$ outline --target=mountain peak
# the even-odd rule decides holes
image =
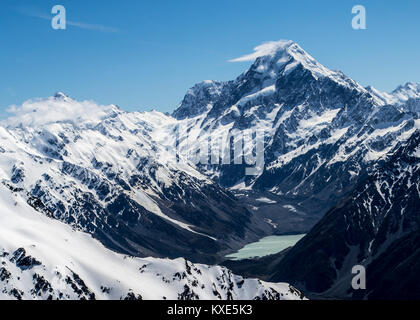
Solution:
[[[402,102],[406,101],[411,98],[420,98],[420,84],[411,82],[407,82],[406,84],[398,86],[391,94],[399,101]]]
[[[173,116],[178,119],[184,119],[190,117],[194,117],[199,115],[205,112],[209,111],[213,104],[212,102],[218,99],[222,92],[225,83],[220,81],[206,80],[195,85],[191,88],[188,91],[180,105],[173,113]]]
[[[69,98],[69,96],[64,93],[60,91],[59,91],[55,93],[53,97],[55,98],[53,99],[60,100],[65,100]]]
[[[283,70],[283,74],[287,74],[300,65],[314,74],[318,78],[320,77],[331,76],[334,72],[328,69],[319,63],[310,55],[296,43],[292,41],[283,41],[276,42],[272,44],[272,52],[258,58],[253,65],[257,67],[257,70],[261,70],[274,68]]]
[[[392,93],[397,93],[403,91],[419,91],[420,93],[420,83],[408,82],[403,85],[398,86]]]
[[[407,82],[403,85],[401,85],[397,88],[416,88],[420,87],[420,84],[413,82]]]
[[[212,81],[205,81],[196,85],[189,90],[181,103],[172,115],[178,119],[192,118],[207,113],[211,118],[228,111],[231,107],[247,103],[252,100],[271,97],[275,97],[277,93],[279,80],[287,78],[292,74],[291,78],[301,78],[299,85],[306,86],[309,81],[328,78],[339,86],[367,94],[366,89],[339,71],[330,70],[318,62],[295,42],[290,40],[280,40],[267,42],[255,47],[253,53],[231,60],[230,62],[253,61],[251,66],[234,80],[224,82]],[[294,86],[292,90],[298,90]]]
[[[286,76],[298,67],[300,67],[310,72],[315,79],[328,78],[341,85],[364,91],[365,89],[353,80],[347,77],[340,71],[331,70],[327,68],[320,63],[295,42],[290,40],[281,40],[268,42],[254,48],[254,53],[230,61],[234,62],[243,61],[248,61],[255,58],[255,62],[251,65],[250,70],[260,74],[265,78],[277,78],[280,76]]]

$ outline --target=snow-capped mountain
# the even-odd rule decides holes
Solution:
[[[191,88],[173,115],[186,128],[185,132],[191,139],[180,138],[180,148],[197,150],[209,140],[226,139],[230,136],[250,134],[260,130],[265,131],[264,166],[258,176],[245,175],[246,164],[238,165],[233,163],[220,165],[198,165],[199,169],[224,186],[247,196],[244,200],[254,207],[260,207],[258,214],[262,216],[281,232],[296,231],[297,224],[304,230],[309,227],[340,199],[354,188],[369,171],[373,164],[413,133],[419,117],[418,100],[414,100],[416,87],[410,84],[392,92],[401,104],[388,105],[376,91],[366,89],[340,72],[330,70],[319,63],[293,41],[280,41],[266,54],[257,58],[250,68],[233,81],[224,82],[206,81]],[[255,199],[268,198],[271,203],[265,203],[262,208]],[[245,149],[245,154],[253,152],[252,146]]]
[[[0,193],[5,209],[0,216],[11,228],[5,228],[0,249],[1,260],[0,279],[4,295],[17,297],[86,298],[263,298],[299,297],[300,293],[284,284],[269,284],[233,276],[227,269],[192,264],[183,259],[173,260],[155,259],[184,257],[194,262],[217,263],[227,253],[268,234],[305,231],[316,225],[306,237],[281,260],[272,280],[288,280],[310,291],[348,298],[348,269],[354,264],[365,264],[374,282],[386,273],[379,265],[386,265],[396,272],[406,272],[417,256],[415,242],[418,238],[418,152],[420,121],[420,104],[419,85],[409,83],[387,94],[370,87],[365,88],[339,71],[330,70],[322,65],[291,40],[275,42],[243,73],[233,81],[205,81],[192,87],[171,116],[156,112],[125,112],[115,106],[102,106],[90,101],[76,101],[61,92],[50,98],[26,101],[22,106],[11,108],[12,116],[0,123]],[[245,140],[241,154],[233,149],[239,137]],[[261,151],[253,142],[262,131],[264,141]],[[263,163],[249,163],[258,153],[264,154]],[[378,297],[378,286],[366,293],[366,297]],[[392,279],[387,282],[395,294],[398,285]],[[114,267],[122,268],[117,278],[112,274]],[[140,283],[148,283],[153,290],[145,291]],[[254,166],[256,170],[249,175],[247,169]],[[138,285],[128,280],[139,279]]]
[[[48,99],[29,101],[13,109],[14,115],[2,123],[0,140],[2,179],[21,189],[39,210],[90,233],[112,249],[138,256],[178,257],[183,256],[199,262],[216,262],[223,254],[259,237],[277,232],[307,231],[342,197],[350,193],[369,171],[373,164],[413,133],[419,117],[420,99],[414,99],[412,84],[394,92],[410,92],[410,98],[403,104],[388,105],[380,97],[340,72],[327,69],[292,41],[279,41],[235,80],[225,82],[205,81],[192,87],[171,117],[158,112],[132,113],[124,112],[115,106],[99,106],[91,101],[77,102],[60,92]],[[246,175],[247,161],[238,164],[234,155],[227,164],[220,161],[213,164],[208,157],[202,164],[195,161],[198,153],[216,141],[228,141],[231,136],[251,136],[258,131],[264,131],[264,163],[257,175]],[[252,143],[244,145],[244,158],[256,152]],[[239,201],[219,184],[235,193]],[[241,203],[246,204],[253,212],[248,212]],[[226,143],[229,154],[232,144]]]
[[[114,106],[101,106],[89,101],[78,102],[59,92],[52,98],[28,101],[20,107],[13,110],[14,115],[3,122],[0,128],[0,179],[22,194],[33,207],[47,215],[63,221],[76,228],[90,233],[108,247],[119,252],[136,256],[185,257],[194,261],[215,263],[227,251],[239,248],[242,243],[258,239],[261,233],[251,222],[252,215],[229,193],[200,172],[187,161],[180,160],[170,147],[159,144],[159,134],[170,135],[169,131],[156,133],[156,128],[173,123],[174,119],[159,113],[127,113]],[[154,116],[155,121],[146,121]]]
[[[391,94],[401,101],[406,101],[411,98],[413,98],[411,99],[420,98],[420,84],[416,83],[409,82],[404,85],[398,86]]]
[[[89,300],[98,299],[102,300],[167,299],[223,299],[276,299],[280,300],[303,299],[303,295],[297,290],[285,283],[270,283],[252,279],[246,279],[235,275],[226,268],[193,263],[181,258],[175,260],[148,258],[137,258],[116,253],[106,248],[88,234],[76,231],[69,226],[34,210],[20,192],[12,187],[0,183],[0,299],[24,299],[28,300],[41,299],[84,299]]]
[[[258,177],[248,177],[235,166],[209,166],[200,168],[214,177],[223,185],[229,187],[255,208],[257,213],[278,231],[299,231],[313,223],[312,215],[319,217],[334,207],[310,233],[284,257],[273,257],[281,261],[275,268],[271,280],[287,280],[299,287],[317,293],[322,292],[324,297],[407,298],[418,297],[419,288],[415,284],[418,253],[418,209],[419,202],[418,153],[420,121],[419,85],[411,83],[399,87],[390,94],[384,94],[371,87],[364,88],[338,71],[332,71],[322,66],[295,43],[281,41],[267,54],[257,58],[250,68],[235,80],[222,83],[208,81],[192,88],[174,114],[180,121],[188,121],[192,132],[198,131],[197,140],[206,141],[209,135],[231,132],[264,129],[266,133],[265,160],[264,170]],[[369,288],[365,293],[348,291],[351,286],[351,267],[360,263],[367,267]],[[195,105],[206,106],[194,110]]]
[[[416,99],[420,98],[420,84],[408,82],[404,85],[399,86],[394,90],[390,93],[382,92],[370,86],[366,88],[370,93],[379,99],[385,104],[398,104],[400,105],[406,103],[410,99]]]
[[[276,267],[276,273],[271,276],[271,280],[287,279],[293,283],[312,292],[319,293],[327,297],[383,299],[420,299],[420,288],[418,277],[420,271],[419,256],[420,221],[419,217],[420,195],[420,130],[417,130],[410,138],[390,152],[388,156],[374,166],[374,170],[355,189],[350,196],[343,200],[327,213],[308,235],[289,251]],[[363,265],[366,269],[366,290],[353,290],[351,286],[352,268],[356,265]]]

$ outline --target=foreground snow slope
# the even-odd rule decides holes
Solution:
[[[232,274],[229,270],[217,266],[195,265],[183,259],[170,260],[149,258],[143,259],[130,257],[115,253],[107,249],[89,235],[76,230],[58,221],[47,217],[31,208],[20,194],[10,190],[11,186],[0,184],[0,299],[155,299],[256,299],[260,298],[279,299],[300,299],[300,293],[285,283],[268,283],[252,279],[246,279]]]

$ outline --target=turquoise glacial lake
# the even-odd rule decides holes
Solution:
[[[306,235],[304,234],[299,234],[297,235],[291,235],[269,236],[261,239],[257,242],[251,243],[247,245],[235,253],[225,256],[231,260],[239,260],[257,257],[262,257],[268,255],[277,253],[289,247],[293,246],[301,239]]]

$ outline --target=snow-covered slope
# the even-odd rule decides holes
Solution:
[[[89,235],[73,229],[71,227],[37,212],[29,206],[19,192],[14,192],[6,185],[0,183],[0,299],[175,299],[301,299],[301,293],[285,283],[269,283],[253,279],[244,279],[233,274],[225,268],[192,263],[181,258],[175,260],[147,258],[143,259],[126,256],[110,251]]]
[[[90,233],[108,247],[120,252],[138,256],[185,257],[196,261],[213,263],[218,260],[220,252],[236,249],[245,241],[251,241],[258,238],[254,231],[249,230],[250,214],[234,197],[201,173],[190,163],[178,157],[172,148],[158,143],[171,133],[155,129],[169,127],[175,120],[160,113],[127,113],[114,106],[101,106],[89,101],[78,102],[60,93],[51,98],[29,101],[13,110],[14,115],[1,123],[0,130],[0,180],[12,184],[33,207],[47,215],[52,216],[79,229]]]

